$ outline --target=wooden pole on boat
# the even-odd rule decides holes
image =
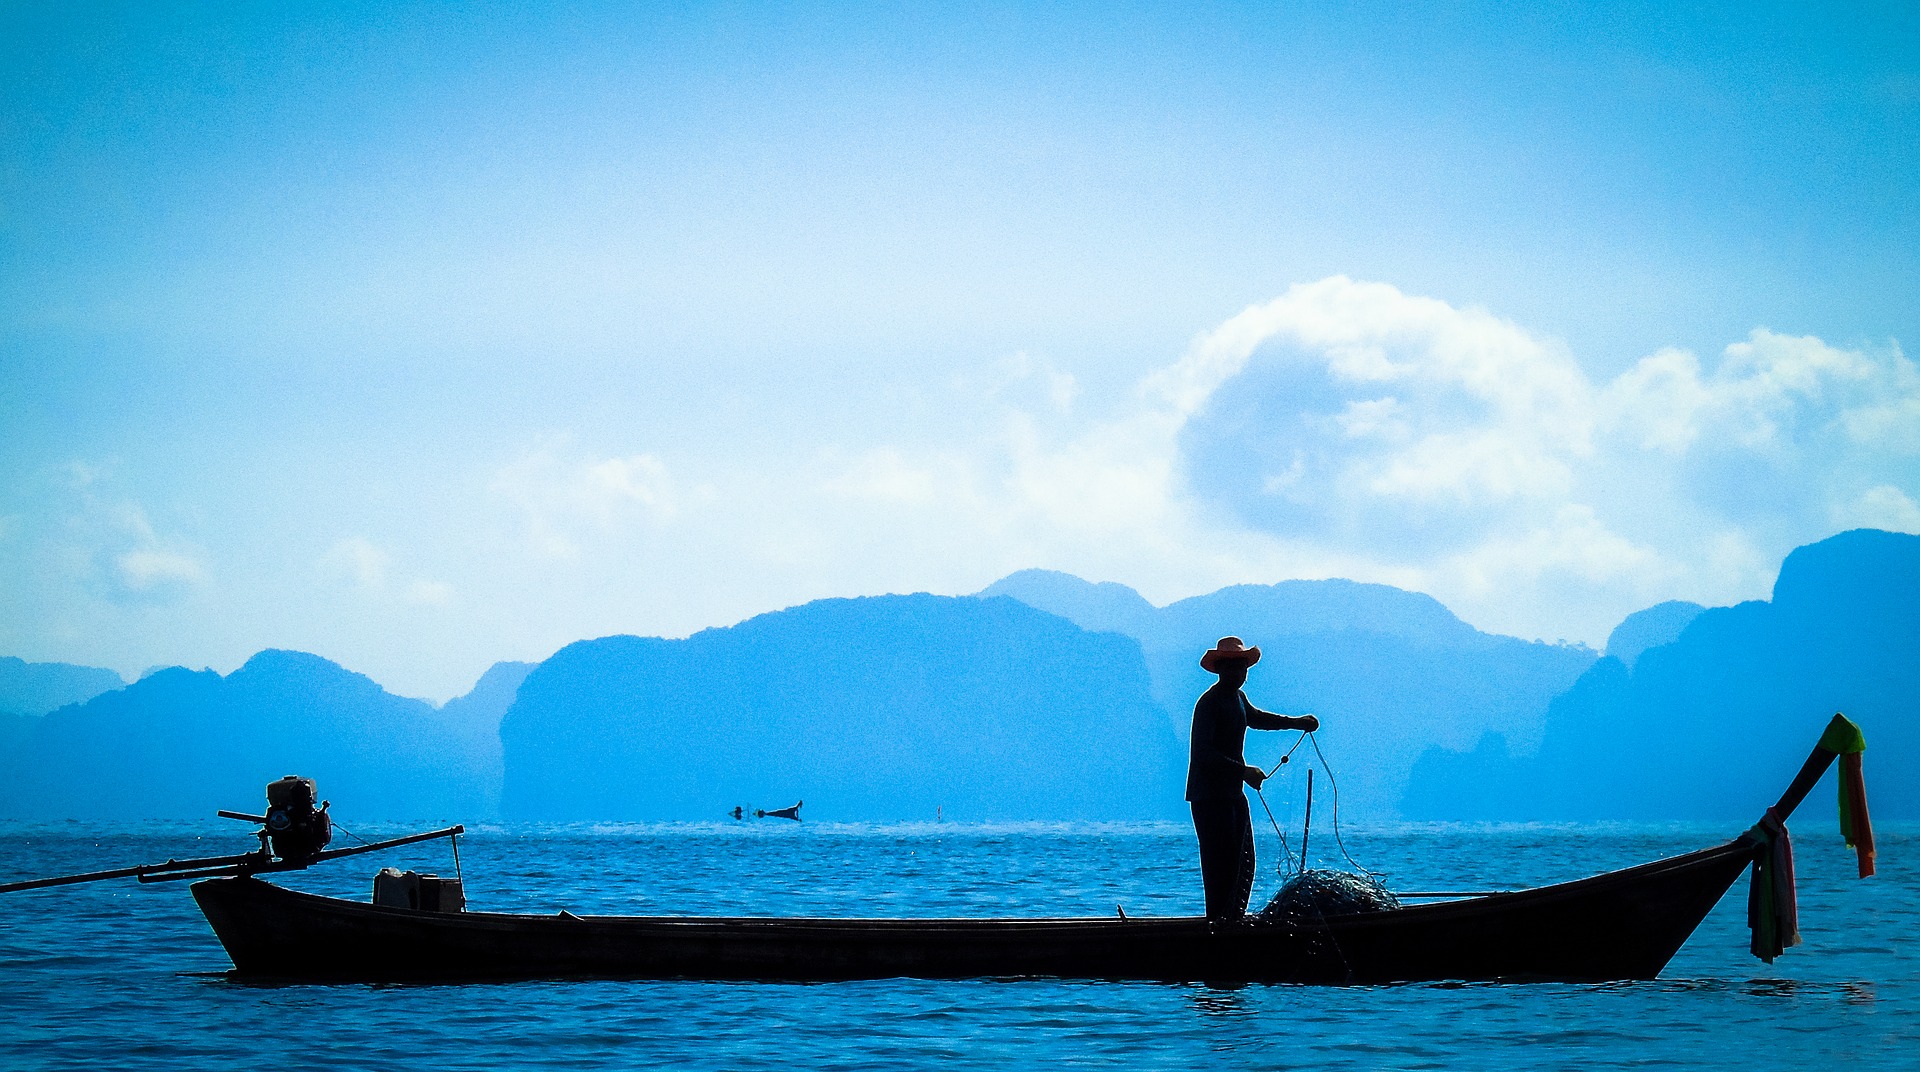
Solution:
[[[1313,793],[1313,769],[1309,766],[1307,781],[1305,815],[1303,827],[1301,858],[1301,869],[1303,873],[1307,870],[1307,860],[1308,838],[1310,834]]]
[[[0,894],[129,877],[145,883],[231,875],[278,872],[304,869],[311,864],[464,833],[464,826],[457,825],[445,829],[341,849],[325,851],[303,860],[275,862],[262,850],[244,854],[183,860],[16,882],[0,885]]]
[[[1772,810],[1783,823],[1811,791],[1838,756],[1835,752],[1816,746]]]
[[[229,856],[183,860],[170,860],[162,864],[152,864],[17,882],[0,885],[0,893],[5,893],[128,877],[144,879],[149,875],[175,871],[185,871],[216,867],[236,867],[250,859],[266,862],[259,852]]]
[[[457,825],[449,828],[341,849],[324,851],[303,860],[283,861],[252,866],[242,863],[223,863],[219,861],[207,861],[211,866],[206,870],[186,872],[172,869],[164,873],[151,873],[138,875],[138,880],[144,883],[187,880],[196,878],[280,872],[305,869],[312,864],[445,837],[449,838],[464,832],[464,825]]]

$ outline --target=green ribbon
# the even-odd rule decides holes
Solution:
[[[1842,713],[1836,713],[1820,739],[1818,747],[1838,755],[1862,754],[1866,748],[1863,731]],[[1856,842],[1848,780],[1843,772],[1837,775],[1839,829],[1845,844],[1852,848]]]
[[[1817,744],[1822,749],[1839,755],[1863,753],[1866,747],[1863,733],[1859,726],[1840,713],[1836,713]]]

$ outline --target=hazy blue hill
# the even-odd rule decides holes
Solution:
[[[174,668],[155,672],[133,685],[51,713],[37,722],[0,790],[0,815],[34,817],[204,817],[219,808],[247,809],[262,805],[264,783],[289,772],[314,777],[348,827],[358,818],[482,817],[492,793],[482,731],[457,708],[450,714],[422,701],[392,696],[371,680],[315,655],[268,649],[230,675]]]
[[[1180,815],[1183,758],[1163,715],[1154,705],[1138,644],[1125,636],[1087,631],[1009,598],[960,598],[915,595],[823,600],[677,640],[617,636],[570,644],[529,674],[500,729],[506,756],[505,814],[515,818],[714,819],[733,805],[777,807],[805,798],[810,816],[856,819],[932,819],[937,807],[952,819],[1142,818]]]
[[[513,661],[497,662],[485,672],[468,694],[447,701],[441,708],[441,719],[449,735],[462,742],[461,747],[483,774],[485,797],[476,818],[498,816],[500,788],[504,781],[504,762],[499,733],[501,721],[513,702],[520,686],[537,664]]]
[[[1593,651],[1480,633],[1428,595],[1342,579],[1234,586],[1157,608],[1121,585],[1092,585],[1065,574],[1027,571],[1005,579],[981,593],[1008,592],[1091,628],[1121,629],[1141,641],[1154,689],[1172,732],[1184,742],[1194,700],[1214,679],[1197,665],[1200,655],[1223,635],[1238,635],[1264,650],[1246,690],[1256,704],[1272,710],[1321,715],[1323,740],[1343,790],[1342,806],[1350,815],[1384,817],[1394,814],[1414,762],[1432,745],[1467,748],[1489,730],[1537,738],[1549,701],[1572,684],[1595,660]],[[1291,737],[1251,737],[1248,758],[1272,762]]]
[[[5,777],[18,753],[31,738],[33,730],[40,720],[40,716],[0,711],[0,777]]]
[[[1037,609],[1065,618],[1090,631],[1123,633],[1137,637],[1148,631],[1159,610],[1132,588],[1115,582],[1090,582],[1070,574],[1051,570],[1029,569],[1011,574],[978,593],[981,597],[1008,596]]]
[[[1699,604],[1686,601],[1667,601],[1629,615],[1611,633],[1606,644],[1605,654],[1619,660],[1628,667],[1632,667],[1643,651],[1673,642],[1706,608]]]
[[[1384,585],[1335,579],[1285,581],[1269,585],[1237,585],[1167,605],[1159,614],[1162,642],[1188,642],[1210,632],[1217,640],[1220,628],[1240,621],[1262,637],[1332,633],[1369,633],[1397,637],[1432,646],[1469,646],[1496,639],[1467,625],[1433,597]]]
[[[126,683],[116,672],[106,669],[62,663],[30,663],[15,657],[0,657],[0,711],[20,715],[41,715],[70,703],[83,702],[105,692],[123,687]]]
[[[1487,741],[1473,753],[1434,752],[1422,759],[1406,798],[1406,812],[1420,817],[1525,819],[1708,818],[1742,821],[1755,818],[1788,782],[1832,712],[1845,711],[1867,730],[1869,799],[1876,814],[1893,817],[1920,816],[1920,556],[1920,537],[1858,529],[1794,551],[1784,562],[1771,599],[1702,612],[1674,642],[1645,651],[1631,669],[1616,658],[1603,659],[1550,708],[1544,741],[1536,755],[1511,757],[1501,742]],[[1831,797],[1824,789],[1810,807],[1810,815],[1831,821]]]

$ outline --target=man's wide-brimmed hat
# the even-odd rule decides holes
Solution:
[[[1259,661],[1261,654],[1259,647],[1246,647],[1240,638],[1233,636],[1220,638],[1214,648],[1203,654],[1200,663],[1203,669],[1209,672],[1218,672],[1217,667],[1221,662],[1232,662],[1250,666]]]

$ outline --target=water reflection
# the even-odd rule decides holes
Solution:
[[[1245,995],[1248,983],[1202,983],[1193,986],[1188,992],[1188,1003],[1190,1008],[1206,1017],[1220,1019],[1237,1020],[1249,1018],[1255,1014]]]

